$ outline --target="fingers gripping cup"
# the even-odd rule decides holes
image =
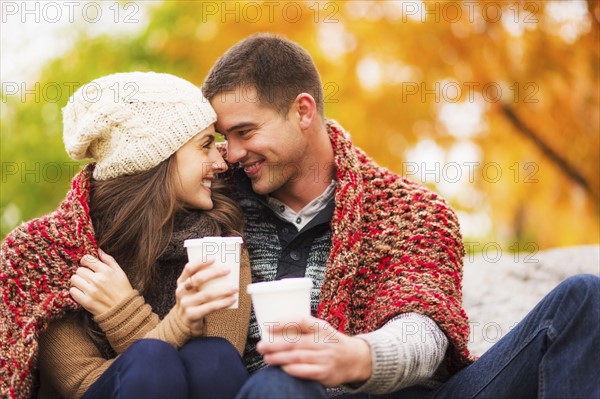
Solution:
[[[203,287],[209,287],[216,286],[229,288],[232,287],[239,287],[240,273],[241,245],[243,241],[242,237],[206,237],[197,239],[189,239],[184,241],[184,246],[187,250],[188,257],[188,261],[206,262],[214,259],[214,263],[208,268],[228,268],[232,272],[222,277],[216,278],[203,284]],[[237,309],[239,300],[227,308],[230,309]]]
[[[310,295],[313,281],[309,278],[289,278],[287,279],[265,282],[254,283],[247,286],[247,291],[251,296],[255,313],[259,326],[262,339],[268,339],[269,343],[273,341],[272,328],[276,326],[289,324],[298,322],[301,318],[310,316]]]

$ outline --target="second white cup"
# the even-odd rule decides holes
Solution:
[[[304,317],[310,316],[311,312],[310,307],[310,295],[313,281],[309,278],[288,278],[274,281],[254,283],[247,286],[247,291],[251,296],[252,302],[262,338],[272,342],[274,337],[271,333],[274,326],[279,325],[294,327],[292,325]]]

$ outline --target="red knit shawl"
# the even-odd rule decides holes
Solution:
[[[89,186],[92,170],[91,164],[80,172],[74,179],[66,198],[55,211],[43,217],[24,223],[11,232],[2,242],[0,280],[2,292],[2,301],[0,305],[0,335],[1,345],[0,368],[0,398],[29,398],[32,390],[32,375],[37,366],[38,342],[39,332],[47,326],[50,321],[62,317],[68,310],[75,309],[79,306],[69,295],[70,277],[75,271],[83,255],[90,254],[97,256],[97,247],[88,207]]]
[[[335,198],[335,211],[331,222],[332,234],[332,246],[318,309],[318,317],[327,321],[340,331],[353,335],[372,331],[380,327],[393,317],[401,313],[414,312],[428,316],[444,331],[450,343],[447,355],[448,372],[453,373],[473,361],[467,348],[469,333],[468,319],[462,307],[462,262],[464,251],[457,217],[443,199],[423,186],[403,178],[376,164],[359,149],[351,144],[349,135],[334,121],[328,121],[327,126],[335,155],[337,187]]]

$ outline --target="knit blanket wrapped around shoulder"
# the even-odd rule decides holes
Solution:
[[[445,361],[445,371],[450,375],[471,363],[473,359],[468,350],[469,324],[462,305],[462,271],[464,251],[457,215],[440,196],[423,186],[400,176],[378,165],[361,150],[352,144],[349,134],[336,122],[329,120],[326,125],[333,149],[337,184],[335,195],[335,209],[330,223],[332,232],[331,249],[316,316],[325,320],[338,330],[351,335],[369,332],[379,328],[392,318],[400,314],[414,312],[430,317],[447,336],[449,343]]]
[[[69,294],[70,278],[75,272],[79,264],[79,260],[87,253],[98,257],[97,246],[88,206],[89,184],[93,169],[89,165],[75,177],[66,198],[55,211],[43,217],[24,223],[11,232],[2,242],[0,279],[2,294],[0,308],[0,398],[30,398],[32,388],[33,374],[36,368],[39,332],[45,328],[50,321],[64,316],[67,311],[80,308]]]

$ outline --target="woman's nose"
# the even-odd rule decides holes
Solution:
[[[229,169],[227,164],[219,152],[217,152],[216,160],[213,162],[212,166],[213,170],[217,173],[222,173]]]

